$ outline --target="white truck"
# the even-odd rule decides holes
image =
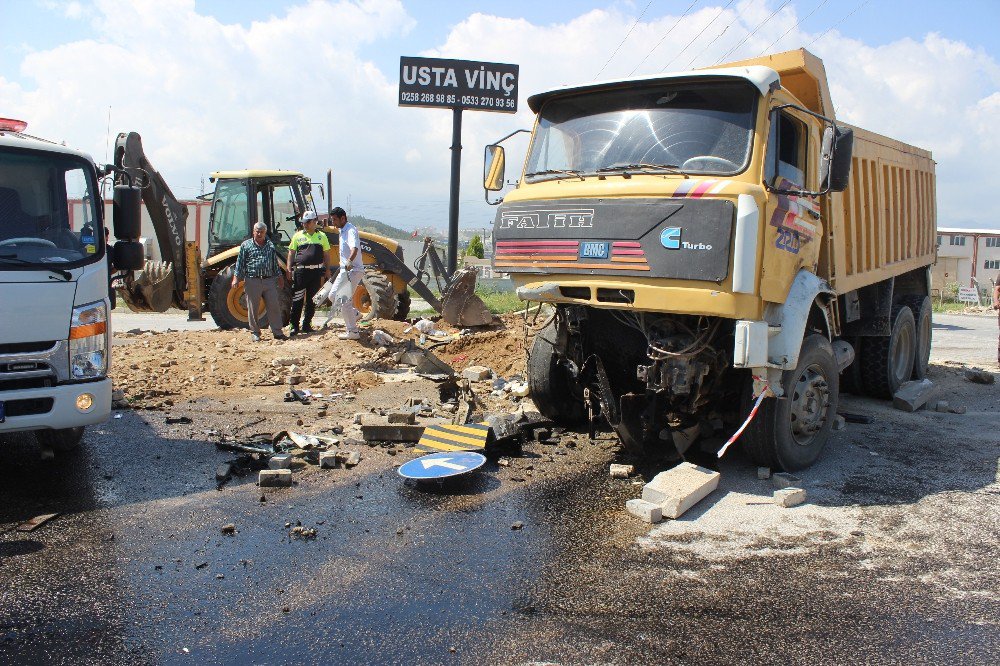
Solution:
[[[25,134],[26,122],[0,118],[0,436],[15,431],[34,431],[41,446],[60,452],[74,448],[80,443],[85,426],[107,420],[111,410],[109,266],[100,181],[108,173],[84,153]],[[134,269],[143,252],[136,240],[139,225],[137,187],[115,186],[115,232],[123,240],[116,244],[122,268]]]

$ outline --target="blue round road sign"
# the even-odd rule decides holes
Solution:
[[[401,466],[398,471],[399,475],[407,479],[422,480],[431,480],[451,477],[474,471],[486,463],[486,457],[478,453],[465,451],[435,453],[423,456],[410,461]]]

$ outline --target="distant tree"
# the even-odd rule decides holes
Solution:
[[[466,252],[467,255],[474,256],[483,260],[485,252],[483,242],[480,236],[478,234],[473,236],[468,245]]]

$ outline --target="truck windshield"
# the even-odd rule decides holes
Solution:
[[[104,230],[96,209],[96,184],[93,165],[76,156],[17,149],[1,149],[0,154],[0,270],[39,267],[73,268],[103,258],[105,245]]]
[[[750,155],[757,91],[748,84],[737,83],[672,83],[588,93],[553,99],[542,108],[527,163],[525,177],[530,181],[570,177],[574,175],[618,170],[664,172],[678,170],[689,173],[735,174],[745,169]]]

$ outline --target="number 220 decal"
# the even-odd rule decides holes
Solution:
[[[800,239],[797,232],[788,229],[778,228],[775,242],[775,246],[779,249],[795,254],[799,253],[800,245]]]

